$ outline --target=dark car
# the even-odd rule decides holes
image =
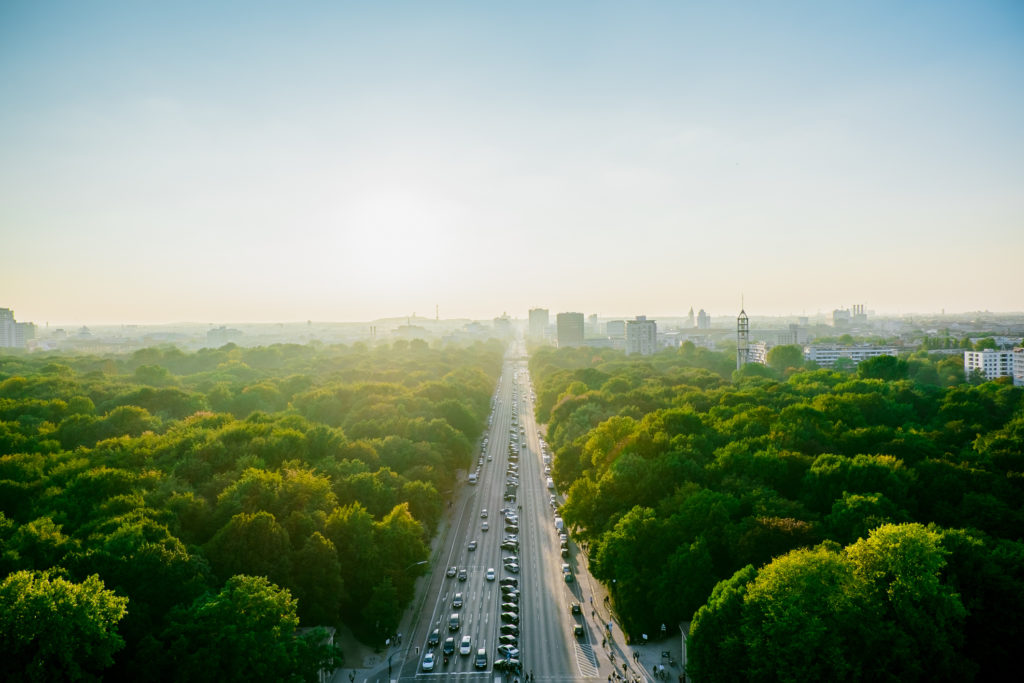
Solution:
[[[469,551],[475,551],[477,548],[477,540],[473,540],[469,542],[467,546]]]
[[[468,579],[468,575],[467,570],[463,568],[459,570],[458,575],[458,580],[461,581],[465,581]]]
[[[518,644],[518,636],[510,634],[506,634],[499,637],[499,644],[507,644],[515,646],[519,645]]]
[[[504,635],[508,635],[519,636],[519,627],[514,624],[503,624],[500,628],[500,632]]]
[[[500,607],[503,612],[519,613],[519,605],[515,603],[510,602],[502,603]]]
[[[434,629],[431,633],[428,638],[428,646],[433,647],[437,646],[440,642],[439,629]]]
[[[514,551],[518,550],[518,543],[514,541],[504,541],[500,546],[501,549],[506,550]]]
[[[455,651],[455,642],[454,637],[447,637],[444,642],[442,650],[445,655],[453,655]]]
[[[502,612],[500,616],[501,621],[508,623],[518,623],[519,619],[519,615],[515,613],[511,612]]]
[[[584,627],[579,624],[575,624],[573,630],[574,636],[579,638],[584,636]]]
[[[522,669],[520,660],[514,658],[508,659],[502,659],[500,658],[495,661],[494,666],[494,670],[506,671],[510,673],[518,673]]]
[[[513,577],[505,577],[500,580],[500,584],[503,586],[507,586],[518,587],[518,579]]]

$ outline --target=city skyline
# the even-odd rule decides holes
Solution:
[[[278,6],[268,3],[182,3],[169,6],[6,3],[0,10],[0,242],[6,258],[0,273],[0,304],[41,325],[204,322],[355,321],[408,316],[489,319],[506,310],[521,318],[534,306],[612,316],[684,317],[691,304],[718,318],[745,310],[762,315],[815,315],[861,303],[880,315],[1020,310],[1019,254],[1024,253],[1024,41],[1024,7],[1017,3],[788,3],[783,7],[690,6],[681,4],[531,3],[505,8],[460,3]]]

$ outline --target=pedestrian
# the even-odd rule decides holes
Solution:
[[[590,604],[593,605],[593,595],[591,595],[589,599]]]

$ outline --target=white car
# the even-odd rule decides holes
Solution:
[[[495,572],[494,568],[488,568],[486,572],[486,580],[489,581],[494,581],[495,579]]]
[[[432,652],[425,653],[422,663],[422,670],[428,672],[433,671],[434,667],[434,656]]]
[[[471,635],[464,635],[460,643],[459,651],[460,655],[467,655],[471,654]]]

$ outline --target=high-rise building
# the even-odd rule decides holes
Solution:
[[[587,336],[598,336],[600,333],[597,314],[591,314],[587,319],[587,324],[585,332]]]
[[[13,310],[5,308],[0,308],[0,348],[24,348],[28,342],[35,338],[35,324],[24,322],[20,323],[15,320]]]
[[[698,329],[710,329],[711,326],[710,321],[710,316],[706,313],[704,309],[700,309],[697,318],[697,325]]]
[[[557,344],[559,348],[566,347],[573,347],[582,346],[584,339],[584,314],[575,312],[558,313],[556,317],[557,337]]]
[[[646,319],[646,316],[637,316],[634,320],[626,321],[626,354],[653,355],[657,350],[657,327],[655,321]]]
[[[606,332],[608,337],[614,339],[624,339],[626,335],[626,322],[623,320],[615,320],[606,322]]]
[[[539,341],[545,339],[549,320],[549,309],[536,308],[529,311],[529,336],[532,340]]]
[[[1013,358],[1012,362],[1013,382],[1014,386],[1024,386],[1024,347],[1016,347],[1012,350]]]
[[[691,305],[688,313],[686,326],[689,328],[694,328],[696,324],[695,323],[694,311]]]

